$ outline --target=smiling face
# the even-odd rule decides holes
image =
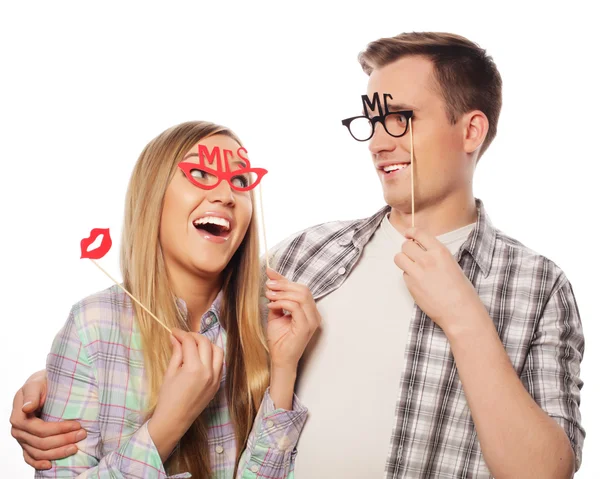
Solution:
[[[252,218],[253,206],[250,191],[237,191],[225,180],[214,186],[211,176],[199,168],[190,171],[194,183],[186,175],[182,169],[178,168],[165,192],[160,227],[160,242],[168,269],[183,269],[195,275],[212,276],[219,275],[225,268],[237,250],[245,236]],[[225,157],[231,171],[239,170],[246,164],[243,159],[235,154],[241,146],[233,139],[227,135],[217,134],[204,139],[189,150],[183,159],[186,163],[197,163],[200,168],[200,160],[198,156],[199,145],[203,145],[211,152],[216,146],[223,152],[228,149],[234,153]],[[246,174],[230,178],[233,185],[242,186],[248,179]],[[210,189],[204,189],[195,182],[215,187]]]
[[[372,71],[368,84],[368,95],[370,99],[377,92],[381,98],[386,93],[393,97],[387,100],[389,111],[413,110],[412,126],[414,142],[415,173],[415,208],[419,209],[438,203],[455,192],[470,187],[475,163],[466,150],[465,133],[468,118],[461,117],[456,124],[451,124],[448,118],[444,100],[437,90],[433,64],[429,59],[419,56],[407,56],[385,66]],[[381,183],[386,203],[398,210],[409,212],[411,208],[411,140],[410,131],[400,138],[391,137],[379,122],[369,143],[369,149]]]

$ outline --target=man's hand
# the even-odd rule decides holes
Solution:
[[[397,266],[404,271],[404,279],[409,290],[415,301],[422,310],[447,333],[451,330],[467,326],[461,323],[461,318],[469,318],[478,316],[472,312],[480,312],[485,309],[474,288],[448,249],[436,238],[423,231],[412,228],[405,233],[406,240],[402,247],[402,251],[395,256],[394,260]]]
[[[50,423],[42,420],[36,415],[42,408],[46,399],[47,387],[45,370],[36,373],[27,380],[23,387],[18,390],[13,401],[13,409],[10,419],[12,436],[17,440],[23,449],[23,455],[26,462],[36,469],[42,470],[51,468],[50,461],[70,456],[76,453],[78,449],[75,443],[85,438],[87,434],[78,422],[73,421],[55,422]]]

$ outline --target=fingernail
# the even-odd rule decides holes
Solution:
[[[267,294],[269,294],[271,296],[275,296],[277,293],[274,291],[269,290],[268,292],[267,290]]]
[[[32,404],[32,401],[28,401],[24,403],[22,407],[22,409],[23,409],[29,405]]]
[[[72,446],[67,449],[67,453],[68,455],[72,455],[76,453],[77,453],[78,449],[76,446]]]
[[[277,285],[277,281],[275,280],[268,280],[266,283],[267,286],[273,286]]]
[[[85,438],[86,434],[85,430],[81,429],[81,430],[77,432],[75,436],[77,441],[79,441]]]

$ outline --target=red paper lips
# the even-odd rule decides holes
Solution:
[[[109,228],[102,229],[100,228],[95,228],[90,231],[90,236],[81,240],[81,258],[98,259],[102,258],[110,249],[112,245],[112,240],[110,236]],[[90,251],[86,249],[95,242],[95,240],[101,235],[103,235],[102,241],[99,247]]]

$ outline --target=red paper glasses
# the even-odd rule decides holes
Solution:
[[[196,186],[203,189],[208,190],[214,189],[222,181],[227,181],[232,189],[243,192],[248,191],[256,187],[260,182],[262,178],[268,171],[262,168],[251,168],[250,162],[247,157],[242,155],[241,152],[248,153],[246,149],[241,146],[237,151],[237,156],[242,158],[241,164],[243,164],[242,168],[232,171],[229,166],[228,155],[233,156],[233,151],[229,150],[223,150],[223,157],[221,154],[221,149],[216,145],[210,153],[205,145],[198,145],[198,153],[199,163],[182,161],[177,165],[184,173],[189,181]],[[207,161],[210,166],[216,163],[216,169],[206,165]]]

